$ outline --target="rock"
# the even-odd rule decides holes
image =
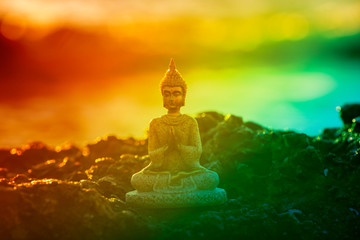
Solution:
[[[360,133],[360,117],[357,117],[353,119],[351,128],[353,132]]]
[[[8,173],[8,169],[6,168],[0,168],[0,178],[6,178]]]
[[[118,183],[116,178],[111,176],[107,176],[100,178],[97,182],[98,186],[99,184],[99,189],[101,193],[105,196],[109,197],[116,196],[122,196],[126,193],[121,187],[121,183]]]
[[[90,180],[80,180],[79,183],[82,188],[87,189],[93,189],[98,190],[100,189],[99,185],[95,182]]]
[[[220,122],[224,120],[224,116],[215,112],[205,112],[200,114],[199,114],[194,118],[197,120],[199,128],[200,134],[206,132],[211,129],[215,127]]]
[[[35,178],[40,178],[38,179],[45,178],[49,178],[53,177],[54,173],[52,172],[56,171],[56,160],[52,159],[38,164],[33,166],[32,168],[28,170],[29,176]]]
[[[0,239],[118,239],[122,238],[137,239],[227,239],[360,239],[359,197],[360,193],[360,137],[356,130],[357,122],[348,123],[345,128],[325,129],[321,135],[313,137],[297,132],[272,130],[251,126],[234,116],[226,120],[222,114],[209,112],[197,117],[203,143],[203,152],[201,164],[219,173],[221,187],[227,191],[229,202],[219,206],[176,210],[172,209],[154,210],[132,208],[124,203],[124,193],[134,190],[130,184],[130,177],[149,163],[145,145],[146,141],[131,140],[123,142],[116,138],[104,139],[92,145],[87,154],[83,154],[86,149],[56,151],[44,145],[34,145],[31,154],[22,148],[9,149],[0,151],[0,166],[7,169],[0,176]],[[33,169],[36,165],[40,166],[38,178],[26,172],[28,168]],[[64,180],[43,179],[47,176],[56,176]],[[51,166],[43,163],[50,159],[56,160]]]
[[[31,182],[31,179],[26,176],[27,175],[22,174],[18,174],[11,180],[16,184]]]
[[[245,126],[249,128],[254,131],[256,131],[264,129],[265,128],[260,125],[254,122],[249,121],[245,123]]]
[[[14,186],[14,184],[10,182],[9,181],[8,179],[4,178],[0,178],[0,189],[3,188],[13,188]]]
[[[81,171],[78,171],[72,175],[69,180],[72,181],[79,181],[87,179],[88,177],[86,173]]]
[[[342,131],[340,128],[325,128],[322,133],[322,135],[321,133],[322,138],[329,139],[334,139],[340,136],[340,135]]]
[[[234,128],[239,127],[242,125],[243,125],[243,119],[240,117],[233,115],[229,114],[224,117],[224,121],[228,124],[234,127]]]
[[[133,138],[123,139],[119,139],[114,136],[109,136],[102,139],[94,144],[87,144],[88,153],[88,157],[95,160],[95,159],[105,157],[109,157],[115,159],[117,159],[123,154],[143,155],[147,154],[147,142],[144,140],[136,140]]]
[[[129,214],[129,209],[125,212],[120,211],[116,212],[112,209],[110,201],[103,197],[96,191],[82,189],[79,184],[68,183],[61,181],[49,179],[45,181],[34,181],[26,185],[19,186],[15,189],[4,189],[0,188],[0,212],[2,217],[0,219],[0,233],[3,239],[109,239],[113,236],[121,236],[125,238],[140,237],[142,234],[141,230],[147,230],[146,226],[139,227],[141,220],[134,214]]]
[[[298,148],[306,149],[310,144],[311,138],[309,137],[305,134],[301,134],[293,132],[285,132],[283,135],[283,137],[285,141],[285,145],[290,146],[295,146]]]
[[[28,170],[28,174],[30,177],[39,179],[44,178],[54,178],[62,180],[78,181],[82,179],[87,179],[87,176],[84,171],[90,167],[88,164],[89,160],[86,160],[84,156],[75,157],[69,156],[71,157],[66,157],[61,161],[52,159],[33,166],[32,168]]]
[[[135,173],[140,170],[144,167],[149,164],[149,159],[147,155],[140,157],[136,155],[128,154],[124,154],[117,160],[107,157],[97,159],[95,164],[89,169],[86,172],[90,180],[96,182],[99,186],[99,191],[102,192],[105,196],[110,197],[114,195],[118,197],[123,200],[125,199],[125,193],[134,190],[130,183],[131,176]]]
[[[11,172],[24,173],[30,168],[34,165],[38,164],[52,158],[57,152],[53,151],[44,144],[40,142],[33,142],[28,144],[21,148],[13,148],[10,155],[3,156],[6,158],[1,161],[2,165],[0,167],[4,167],[10,170]]]
[[[32,142],[27,144],[20,148],[14,148],[10,150],[6,150],[5,152],[0,150],[0,167],[7,168],[10,172],[21,173],[26,174],[28,170],[36,165],[46,165],[45,162],[54,160],[53,161],[57,162],[61,161],[65,156],[69,158],[73,158],[80,157],[82,153],[77,147],[70,145],[63,149],[61,147],[54,149],[48,146],[41,142]],[[43,176],[39,176],[40,178]]]
[[[352,120],[358,117],[360,117],[360,104],[345,104],[345,105],[341,107],[340,114],[340,116],[344,124],[352,124]]]

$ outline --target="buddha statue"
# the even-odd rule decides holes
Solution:
[[[148,138],[148,151],[151,163],[139,172],[134,174],[131,179],[131,184],[136,190],[126,194],[126,201],[130,204],[139,205],[145,207],[165,208],[168,207],[185,207],[207,205],[222,203],[226,200],[226,192],[222,189],[217,188],[219,181],[218,174],[203,167],[199,163],[202,150],[201,141],[197,121],[193,118],[185,114],[180,114],[180,109],[185,103],[185,98],[187,90],[187,86],[181,75],[176,69],[173,59],[171,59],[169,68],[161,82],[160,87],[163,98],[163,105],[167,110],[167,114],[152,120],[150,124]]]

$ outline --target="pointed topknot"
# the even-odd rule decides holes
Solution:
[[[160,84],[161,92],[162,92],[164,86],[170,86],[170,87],[174,86],[178,86],[182,87],[184,94],[185,97],[187,91],[187,87],[186,84],[181,75],[176,68],[175,64],[173,59],[171,58],[168,70],[166,71],[165,75],[162,80]]]
[[[169,71],[174,71],[176,68],[173,58],[171,58],[169,66]]]

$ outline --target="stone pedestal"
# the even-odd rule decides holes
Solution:
[[[222,204],[226,202],[227,198],[226,191],[220,188],[217,188],[213,190],[200,190],[192,192],[184,193],[168,193],[146,192],[138,192],[137,190],[130,192],[126,193],[126,202],[129,206],[146,208],[174,208],[189,207],[206,206]]]

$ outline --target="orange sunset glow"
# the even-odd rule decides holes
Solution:
[[[261,0],[249,1],[245,0],[177,1],[151,0],[122,1],[80,0],[70,1],[50,0],[1,0],[0,5],[0,117],[0,147],[11,147],[39,140],[55,146],[69,142],[81,145],[107,135],[145,137],[150,119],[165,113],[159,88],[160,81],[168,67],[169,59],[173,58],[189,89],[183,113],[194,114],[208,110],[239,115],[249,120],[257,121],[269,127],[302,130],[312,134],[318,133],[324,124],[324,120],[310,120],[318,117],[315,110],[308,108],[307,102],[323,99],[321,116],[330,120],[328,114],[338,114],[332,109],[346,101],[356,101],[358,97],[350,92],[344,98],[340,97],[341,84],[347,75],[354,79],[360,75],[355,66],[359,58],[338,54],[337,46],[358,47],[358,37],[360,33],[360,3],[356,1],[300,1],[293,3],[276,0],[269,1]],[[328,72],[329,69],[346,69],[346,76],[338,72]],[[336,118],[327,125],[339,125],[341,121]],[[304,112],[303,106],[311,112]]]

